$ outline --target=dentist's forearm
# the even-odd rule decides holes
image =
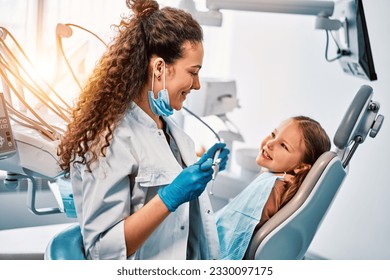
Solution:
[[[145,241],[164,220],[171,213],[167,207],[158,195],[157,195],[152,199],[140,209],[129,217],[125,219],[124,226],[125,236],[127,251],[127,256],[132,255]]]

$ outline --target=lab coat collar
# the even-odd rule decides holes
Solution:
[[[176,142],[181,153],[182,158],[187,167],[188,166],[196,162],[196,154],[189,152],[190,151],[194,151],[194,144],[192,140],[188,135],[183,132],[182,128],[179,127],[172,117],[162,117],[167,124]],[[152,129],[158,129],[157,125],[153,119],[143,110],[133,101],[129,109],[130,113],[129,112],[128,116],[135,119],[135,120]]]
[[[134,102],[132,102],[128,110],[129,110],[129,113],[125,116],[132,118],[141,123],[147,127],[154,129],[157,129],[157,125],[155,121],[140,107]]]
[[[165,184],[172,181],[182,169],[182,167],[175,158],[172,153],[168,153],[161,161],[149,156],[143,159],[145,164],[148,168],[144,170],[141,165],[139,172],[139,183],[144,186],[150,185],[151,186],[157,184]],[[196,161],[195,146],[193,140],[177,125],[173,117],[163,117],[180,151],[182,159],[186,166],[192,165]],[[131,124],[135,122],[146,129],[152,134],[157,133],[160,135],[164,134],[163,130],[158,128],[154,120],[135,103],[133,101],[125,116],[125,121],[128,125],[132,126]],[[167,142],[163,145],[168,147]],[[154,156],[160,156],[160,153]],[[167,172],[162,172],[163,169]]]
[[[183,160],[187,166],[194,163],[196,160],[196,155],[191,153],[190,155],[187,151],[189,151],[188,147],[194,146],[193,142],[183,131],[175,122],[172,117],[162,117],[167,124],[172,134],[176,141],[180,151],[181,151]],[[157,125],[153,119],[143,110],[133,101],[129,109],[130,113],[126,115],[136,120],[136,121],[141,123],[147,127],[154,129],[158,129]],[[184,134],[187,137],[183,137]]]

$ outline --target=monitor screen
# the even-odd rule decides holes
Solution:
[[[355,0],[353,1],[341,1],[337,3],[342,6],[337,9],[341,20],[346,17],[347,25],[347,31],[344,38],[346,46],[345,47],[349,50],[349,54],[342,56],[339,60],[344,72],[356,76],[372,81],[378,79],[375,70],[368,32],[363,6],[362,0]],[[344,36],[345,29],[341,28],[338,32],[339,34],[339,38]]]

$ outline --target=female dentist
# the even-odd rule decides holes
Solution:
[[[135,13],[122,20],[118,28],[118,35],[98,63],[88,82],[81,93],[72,114],[72,119],[59,146],[60,166],[70,175],[78,219],[81,227],[86,257],[93,259],[219,259],[219,248],[217,232],[208,195],[204,190],[212,175],[212,159],[217,150],[221,150],[220,170],[225,169],[229,152],[222,143],[215,144],[196,162],[194,143],[169,117],[176,110],[180,110],[186,97],[192,89],[200,89],[199,74],[203,59],[202,31],[200,25],[187,13],[181,10],[168,7],[160,9],[158,3],[152,0],[134,1],[127,0],[127,5]]]

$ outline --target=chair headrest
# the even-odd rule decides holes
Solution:
[[[334,143],[338,149],[345,149],[358,138],[360,143],[364,142],[365,139],[368,134],[372,137],[375,137],[382,125],[384,118],[381,114],[377,116],[380,107],[379,103],[371,100],[373,93],[373,89],[367,85],[363,85],[358,91],[346,112],[334,136]]]

